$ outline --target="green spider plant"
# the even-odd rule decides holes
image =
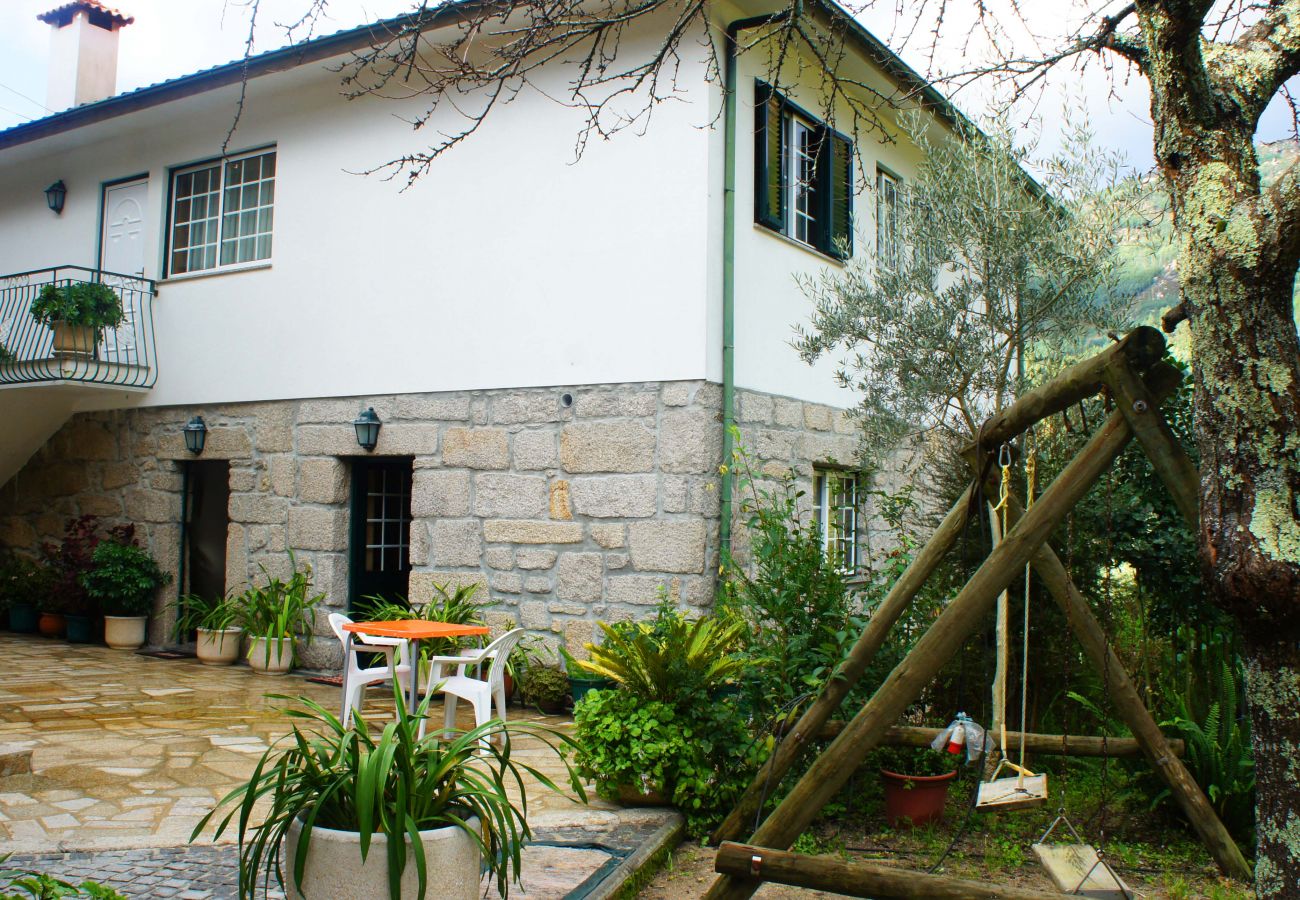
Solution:
[[[326,598],[323,593],[311,594],[312,574],[310,566],[299,568],[291,550],[289,556],[292,572],[287,581],[270,574],[265,567],[259,564],[267,583],[263,586],[251,585],[237,600],[239,622],[251,638],[266,638],[265,649],[266,661],[269,665],[272,644],[278,654],[284,641],[292,642],[296,636],[304,634],[309,643],[312,635],[313,609]]]
[[[412,715],[395,689],[397,718],[376,733],[358,713],[351,728],[314,701],[298,697],[304,709],[288,708],[285,713],[309,726],[305,729],[297,725],[262,756],[247,783],[228,794],[193,830],[191,843],[226,805],[234,806],[218,823],[213,840],[237,823],[240,852],[239,889],[241,900],[252,900],[260,884],[264,893],[275,882],[286,887],[280,859],[291,822],[299,818],[303,827],[297,843],[293,883],[300,891],[314,826],[358,833],[363,861],[376,834],[385,835],[390,898],[401,900],[400,881],[410,855],[417,869],[420,900],[425,899],[429,876],[419,831],[455,826],[473,837],[503,899],[511,883],[520,881],[521,848],[530,837],[524,776],[529,775],[550,790],[560,790],[546,774],[512,756],[512,737],[535,737],[559,756],[560,746],[574,747],[573,739],[543,726],[494,720],[444,741],[432,734],[419,738],[419,723],[427,714],[429,699]],[[564,760],[571,789],[585,803],[586,793],[572,767]],[[270,802],[265,817],[253,822],[257,805]],[[521,798],[517,806],[507,794],[508,785],[515,785]],[[477,817],[482,834],[466,823]],[[272,699],[292,701],[285,695],[267,695]]]
[[[453,588],[448,584],[441,585],[433,584],[433,598],[427,604],[413,605],[399,594],[394,601],[378,595],[369,595],[362,598],[365,604],[357,611],[369,621],[418,620],[470,625],[486,625],[482,615],[483,603],[475,599],[479,584],[462,584]],[[421,658],[433,655],[457,655],[462,645],[462,639],[447,638],[422,642]]]

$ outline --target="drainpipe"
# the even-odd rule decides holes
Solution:
[[[725,103],[724,126],[725,133],[723,251],[723,285],[722,366],[723,409],[722,470],[720,490],[720,551],[726,555],[730,553],[734,478],[733,463],[734,443],[732,433],[735,416],[734,358],[735,352],[735,273],[737,78],[738,33],[743,30],[783,21],[799,13],[799,4],[794,7],[771,14],[735,20],[727,26],[725,43],[724,86]]]

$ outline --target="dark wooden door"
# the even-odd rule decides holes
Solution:
[[[228,525],[229,461],[186,461],[187,499],[185,530],[185,576],[182,583],[186,592],[208,599],[222,597],[226,591],[226,554]]]
[[[381,457],[355,459],[352,468],[351,533],[350,544],[350,609],[355,609],[362,598],[376,594],[391,600],[406,596],[409,570],[410,504],[413,461],[410,457]]]

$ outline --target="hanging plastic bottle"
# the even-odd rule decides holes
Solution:
[[[956,717],[937,735],[931,745],[934,750],[945,750],[952,755],[960,754],[964,748],[967,762],[973,762],[988,750],[988,738],[984,729],[963,712],[959,712]]]

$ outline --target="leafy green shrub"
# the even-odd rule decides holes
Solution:
[[[67,521],[60,542],[45,542],[41,548],[41,558],[50,575],[46,592],[37,604],[46,612],[76,615],[90,615],[95,612],[95,597],[88,591],[84,578],[97,567],[94,555],[101,542],[110,541],[120,545],[136,545],[134,525],[106,527],[97,516],[88,515]]]
[[[84,881],[78,886],[47,874],[28,870],[3,868],[10,855],[0,855],[0,900],[59,900],[63,898],[91,898],[95,900],[127,900],[126,896],[92,881]]]
[[[544,711],[552,711],[562,708],[565,700],[571,694],[567,675],[556,666],[532,663],[523,668],[520,678],[520,689],[523,701],[527,705],[536,707]]]
[[[559,790],[548,776],[512,755],[512,737],[527,736],[554,750],[572,743],[564,734],[540,726],[495,720],[442,742],[436,735],[419,738],[419,722],[428,715],[429,698],[424,700],[415,715],[408,712],[396,687],[398,719],[374,734],[359,713],[351,728],[309,698],[297,698],[306,709],[289,708],[286,714],[313,727],[304,729],[295,724],[290,735],[265,752],[247,783],[228,794],[195,828],[189,840],[194,841],[226,805],[234,806],[217,825],[214,840],[237,820],[240,851],[240,897],[252,899],[269,889],[272,879],[287,887],[280,862],[289,827],[296,818],[305,824],[292,877],[300,889],[314,827],[359,833],[363,860],[370,851],[374,835],[385,835],[390,897],[401,898],[399,878],[406,866],[408,846],[422,854],[419,831],[457,826],[473,837],[502,897],[507,897],[510,883],[519,879],[522,846],[532,836],[527,821],[527,796],[513,802],[507,787],[522,784],[526,774],[551,790]],[[573,791],[585,802],[585,792],[566,762]],[[426,896],[427,874],[419,863],[419,899]],[[483,827],[481,835],[466,823],[476,816]]]
[[[621,786],[640,792],[661,792],[684,814],[691,837],[702,839],[731,810],[768,748],[765,742],[754,742],[745,724],[731,706],[700,698],[683,706],[646,699],[625,688],[592,691],[576,705],[575,718],[578,749],[576,761],[579,774],[595,782],[600,797],[618,801]]]
[[[98,328],[115,327],[123,321],[124,315],[120,299],[117,293],[104,284],[88,282],[69,282],[62,286],[46,284],[30,306],[30,313],[36,321],[48,325],[58,322]]]
[[[81,576],[81,583],[89,597],[97,601],[102,611],[108,616],[142,616],[151,613],[155,592],[170,580],[147,551],[132,543],[122,543],[112,539],[99,542],[92,555],[93,568]]]
[[[0,365],[5,365],[16,361],[17,359],[16,355],[6,346],[4,344],[0,344]]]
[[[41,598],[49,594],[53,586],[55,574],[51,568],[27,557],[14,554],[0,557],[0,608],[7,608],[16,604],[35,607],[39,605]]]
[[[917,776],[932,776],[945,775],[956,770],[961,762],[961,756],[930,748],[883,747],[873,751],[869,758],[871,764],[900,775]]]

